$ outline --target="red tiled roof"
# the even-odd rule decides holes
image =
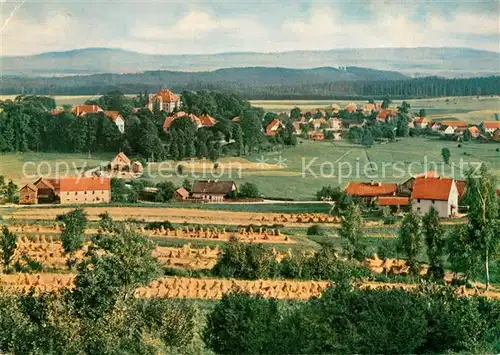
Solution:
[[[450,178],[424,178],[416,180],[413,188],[412,199],[417,199],[436,200],[447,201],[449,198],[449,196],[454,180]]]
[[[175,191],[179,196],[180,196],[184,198],[185,198],[189,197],[189,192],[183,187],[179,188]]]
[[[102,112],[103,110],[97,105],[77,105],[72,108],[72,112],[75,116],[79,116],[84,115],[89,113],[93,113]]]
[[[163,128],[166,132],[170,126],[175,119],[182,117],[186,117],[190,119],[194,123],[196,127],[202,126],[200,118],[196,116],[193,114],[188,114],[182,111],[180,111],[175,113],[171,116],[166,116],[163,126]]]
[[[63,177],[59,179],[59,192],[81,191],[102,190],[110,190],[110,179],[103,177],[84,177],[76,176],[74,177]]]
[[[355,103],[351,103],[349,104],[345,107],[345,111],[346,109],[347,111],[352,113],[353,112],[357,110],[357,105]]]
[[[268,136],[272,136],[276,135],[277,131],[280,127],[284,127],[284,125],[281,120],[276,119],[274,119],[267,125],[266,130],[266,135]]]
[[[463,121],[440,121],[442,122],[438,122],[443,126],[450,126],[455,128],[456,127],[467,127],[468,125],[468,123]]]
[[[486,129],[495,129],[500,128],[500,121],[486,121],[482,123]]]
[[[382,197],[378,197],[378,202],[379,206],[405,206],[409,204],[409,197],[389,196],[380,196]]]
[[[385,120],[388,117],[395,116],[397,113],[397,111],[392,109],[384,109],[379,112],[377,116],[377,119],[381,119]]]
[[[472,137],[476,137],[481,133],[480,130],[475,126],[471,126],[473,127],[469,127],[468,130],[469,132]]]
[[[428,118],[424,117],[417,117],[415,120],[416,122],[420,124],[424,123],[428,123],[431,121]]]
[[[163,102],[177,102],[180,100],[179,96],[167,89],[163,89],[158,92],[158,93],[154,95],[153,99],[162,97],[161,98]]]
[[[110,118],[110,119],[114,121],[120,117],[122,117],[121,116],[118,111],[104,111],[105,115]]]
[[[346,186],[345,191],[348,195],[353,196],[368,197],[383,196],[390,195],[394,194],[397,190],[397,184],[386,184],[355,182],[351,182]]]
[[[213,126],[216,124],[216,120],[212,117],[208,115],[201,115],[199,118],[200,121],[202,126]]]

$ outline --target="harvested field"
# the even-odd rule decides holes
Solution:
[[[215,264],[221,249],[217,247],[193,248],[188,244],[180,248],[157,246],[153,251],[153,256],[156,257],[163,266],[175,268],[183,268],[193,270],[211,269]],[[22,261],[22,256],[25,255],[38,262],[44,267],[62,270],[66,269],[67,265],[67,260],[61,241],[56,241],[51,237],[42,236],[34,241],[25,238],[19,238],[14,260],[18,260]],[[76,253],[75,259],[81,260],[87,247],[85,247]]]
[[[212,300],[221,298],[223,294],[235,289],[239,289],[253,293],[259,293],[265,296],[280,299],[288,299],[305,300],[318,295],[329,286],[329,281],[264,280],[246,281],[248,280],[171,277],[163,277],[153,281],[146,287],[141,287],[136,290],[136,296],[143,298],[182,298]],[[72,288],[74,276],[73,274],[47,274],[14,274],[0,275],[0,286],[8,290],[26,292],[33,288],[38,292],[45,291],[56,291],[62,288]],[[465,295],[479,294],[491,298],[500,299],[500,291],[496,289],[486,291],[476,288],[472,289],[458,288],[456,294]],[[415,289],[417,284],[389,283],[384,283],[368,281],[360,284],[360,286],[372,288],[385,287],[398,287],[408,289]]]
[[[275,223],[292,227],[305,226],[306,224],[323,223],[327,223],[332,224],[339,223],[338,219],[327,214],[314,213],[292,214],[249,212],[238,212],[181,208],[145,207],[84,207],[85,212],[88,214],[89,219],[94,221],[99,220],[99,215],[103,213],[107,212],[111,215],[113,219],[120,221],[129,220],[150,222],[155,221],[163,221],[168,220],[173,223],[207,224],[218,225],[247,225],[251,224],[258,225],[271,223]],[[73,208],[63,207],[37,208],[35,207],[31,208],[16,208],[10,213],[4,215],[4,219],[12,219],[11,224],[15,224],[15,220],[54,220],[58,215],[66,213],[74,209]]]

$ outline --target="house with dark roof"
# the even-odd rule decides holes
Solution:
[[[422,179],[417,179],[414,184],[411,199],[412,211],[417,214],[421,215],[425,214],[433,207],[438,213],[440,217],[453,217],[458,211],[459,192],[454,179],[448,178],[424,178]]]
[[[223,201],[226,197],[237,189],[236,184],[232,181],[205,180],[197,180],[194,181],[191,193],[193,199],[197,199],[202,200],[208,202],[218,202]]]

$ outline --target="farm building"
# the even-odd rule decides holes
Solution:
[[[110,179],[106,178],[88,177],[74,176],[72,177],[63,177],[59,179],[39,179],[33,184],[29,184],[20,189],[20,204],[26,204],[51,203],[69,204],[76,203],[105,203],[110,202]]]
[[[35,185],[30,183],[26,185],[20,189],[19,198],[19,203],[25,205],[29,205],[36,204],[38,203],[37,190],[38,190],[36,186]]]
[[[236,190],[236,184],[232,181],[203,180],[198,180],[193,183],[192,192],[192,199],[198,199],[210,202],[216,202],[223,201],[228,195]]]
[[[481,133],[481,132],[478,127],[474,126],[468,128],[469,133],[472,138],[478,138]]]
[[[423,179],[416,179],[411,197],[412,211],[421,215],[425,214],[433,207],[436,209],[440,217],[450,217],[456,214],[458,209],[458,205],[459,193],[454,179],[448,178],[427,178]]]
[[[498,129],[500,129],[500,121],[485,121],[481,123],[486,133],[492,133],[496,131]]]
[[[121,152],[117,154],[117,156],[111,161],[110,165],[110,169],[113,171],[129,171],[131,166],[131,160],[122,152]]]
[[[392,123],[397,116],[398,112],[397,110],[391,109],[385,109],[380,111],[379,110],[378,116],[377,114],[376,120],[382,122]]]
[[[151,97],[148,104],[148,108],[152,111],[156,110],[158,111],[162,111],[170,113],[179,108],[180,106],[180,97],[167,89],[161,89],[160,91]]]
[[[408,207],[410,203],[410,201],[409,197],[393,196],[381,196],[377,198],[377,202],[380,207],[382,207],[386,206],[390,208],[392,213]]]
[[[175,194],[174,196],[176,200],[180,201],[189,199],[190,193],[183,187],[182,187],[175,190]]]
[[[393,196],[397,193],[398,188],[397,184],[383,184],[379,182],[371,182],[367,183],[361,182],[350,182],[345,188],[344,190],[347,195],[360,198],[366,201],[373,202],[377,198],[383,196]]]

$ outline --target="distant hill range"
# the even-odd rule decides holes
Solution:
[[[499,70],[500,53],[464,48],[384,48],[362,49],[337,49],[325,51],[295,51],[276,53],[258,53],[250,52],[201,55],[152,55],[118,49],[102,48],[89,48],[60,52],[53,52],[27,56],[8,56],[0,57],[0,72],[2,76],[48,76],[85,75],[103,73],[136,73],[159,70],[196,72],[211,71],[224,68],[275,67],[300,69],[319,68],[308,72],[292,72],[285,69],[274,71],[272,75],[298,75],[310,78],[321,76],[332,76],[333,80],[349,80],[368,79],[363,75],[388,76],[394,79],[395,73],[384,73],[377,71],[360,73],[353,69],[335,71],[335,68],[353,67],[374,68],[381,71],[398,72],[411,77],[438,76],[450,78],[497,75]],[[256,70],[261,74],[263,69],[248,69],[244,72],[232,72],[228,70],[214,74],[205,74],[218,76],[243,74],[250,75]]]

